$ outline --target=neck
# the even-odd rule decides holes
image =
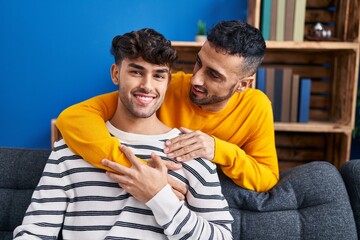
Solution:
[[[163,134],[169,132],[171,128],[162,123],[157,117],[155,113],[151,117],[145,118],[140,118],[134,117],[129,114],[122,111],[118,107],[113,117],[110,121],[113,126],[125,132],[137,134],[148,135],[154,135]]]

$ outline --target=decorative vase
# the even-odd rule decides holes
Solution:
[[[198,42],[202,42],[203,43],[207,40],[207,36],[205,35],[196,35],[195,37],[195,41]]]

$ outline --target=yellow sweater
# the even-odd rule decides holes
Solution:
[[[189,96],[191,75],[180,72],[173,75],[163,104],[158,113],[159,118],[167,125],[171,127],[184,127],[194,130],[200,130],[214,137],[215,141],[215,156],[212,161],[218,164],[224,173],[238,185],[244,188],[257,191],[267,191],[277,183],[279,177],[278,164],[275,146],[273,119],[271,103],[264,93],[258,90],[250,88],[243,92],[234,94],[224,109],[218,112],[210,112],[202,110],[190,101]],[[118,91],[95,97],[67,108],[59,116],[56,123],[69,147],[76,153],[80,155],[87,161],[100,168],[105,168],[101,163],[101,159],[107,158],[126,166],[131,165],[118,148],[120,144],[116,138],[111,137],[105,126],[104,119],[109,120],[115,112],[117,105]]]

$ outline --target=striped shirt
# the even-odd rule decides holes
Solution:
[[[232,239],[231,230],[231,225],[233,221],[227,202],[222,194],[215,163],[200,158],[185,162],[180,170],[174,171],[168,171],[170,175],[185,184],[188,188],[185,201],[179,201],[168,184],[164,188],[145,204],[135,199],[110,178],[106,176],[105,171],[94,167],[72,152],[67,146],[63,139],[55,143],[55,144],[38,185],[34,192],[22,224],[15,229],[14,233],[15,239],[55,239],[61,230],[64,239]],[[167,133],[159,135],[143,135],[128,133],[119,130],[107,122],[109,132],[132,150],[137,157],[148,160],[153,151],[164,160],[169,160],[163,152],[165,141],[182,133],[177,129],[173,129]]]

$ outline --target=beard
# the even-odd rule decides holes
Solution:
[[[193,93],[191,89],[190,88],[190,92],[189,96],[191,101],[195,104],[201,106],[214,104],[222,102],[227,100],[230,99],[234,92],[235,85],[233,85],[228,91],[226,95],[221,96],[213,95],[208,95],[208,90],[200,86],[195,86],[200,89],[201,89],[206,96],[207,97],[201,98],[202,99],[197,98],[196,94]]]
[[[156,94],[157,97],[152,101],[156,101],[155,103],[150,106],[142,106],[130,99],[123,95],[119,94],[120,100],[127,111],[132,117],[139,118],[148,118],[154,115],[159,108],[160,108],[162,101],[162,100],[158,94]],[[134,92],[141,92],[145,93],[146,92],[142,90],[138,90]]]

